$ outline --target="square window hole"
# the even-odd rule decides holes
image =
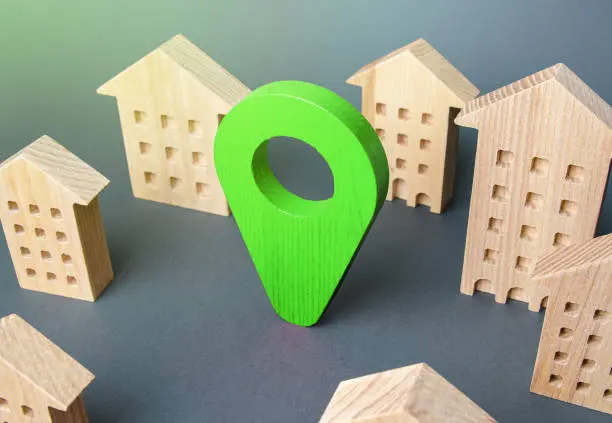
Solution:
[[[585,171],[583,167],[575,165],[569,165],[567,171],[566,176],[566,180],[567,180],[574,183],[581,183],[584,181],[584,177]]]
[[[408,109],[404,108],[399,108],[398,113],[398,118],[401,120],[407,121],[410,117],[410,113]]]
[[[581,369],[589,373],[593,372],[596,366],[596,362],[594,360],[590,359],[584,359],[581,364]]]
[[[165,153],[166,157],[168,160],[172,160],[176,158],[176,156],[178,153],[178,149],[175,148],[170,146],[166,146],[168,147],[165,147]]]
[[[22,225],[18,224],[15,224],[14,226],[14,230],[16,234],[23,235],[25,233],[25,229]]]
[[[430,150],[431,146],[431,141],[427,139],[421,139],[419,145],[421,150]]]
[[[554,235],[553,246],[559,247],[557,246],[567,246],[571,245],[571,238],[569,235],[560,233],[557,233]]]
[[[419,164],[418,167],[418,174],[421,175],[425,175],[428,171],[429,167],[427,165],[423,164]]]
[[[202,131],[201,124],[198,120],[191,119],[193,120],[188,120],[188,130],[190,134],[195,135],[201,135]]]
[[[35,277],[36,275],[36,271],[34,269],[30,268],[26,268],[26,275],[29,277]]]
[[[499,252],[491,249],[485,249],[484,255],[483,258],[484,262],[493,265],[497,264],[497,263],[499,256]]]
[[[196,194],[201,197],[207,197],[210,195],[209,186],[208,184],[200,182],[196,182]]]
[[[376,103],[376,113],[377,115],[386,116],[387,111],[387,107],[386,104],[380,103]]]
[[[565,305],[564,309],[564,313],[571,316],[577,316],[580,310],[580,305],[572,302],[567,302]]]
[[[20,248],[20,252],[22,256],[27,257],[31,257],[31,250],[28,248],[23,246],[21,247]]]
[[[7,204],[8,209],[13,212],[15,212],[19,211],[19,207],[17,203],[14,201],[8,201]]]
[[[68,254],[62,253],[61,258],[63,263],[67,265],[72,264],[72,257]]]
[[[49,251],[43,250],[41,252],[41,258],[45,261],[51,262],[52,261],[52,257]]]
[[[530,172],[539,176],[544,176],[542,177],[548,176],[549,172],[550,165],[549,160],[537,157],[532,158]]]
[[[134,113],[134,122],[137,124],[143,124],[146,118],[146,113],[143,111],[135,110]]]
[[[23,405],[21,407],[21,411],[23,415],[29,418],[33,418],[34,417],[34,413],[33,409],[27,406]]]
[[[521,228],[520,235],[520,239],[531,242],[536,240],[537,236],[537,228],[529,225],[522,225]]]
[[[528,192],[526,198],[525,202],[525,206],[533,210],[538,210],[542,208],[543,204],[543,196],[539,194],[531,192]]]
[[[406,146],[408,143],[408,136],[400,133],[400,134],[397,135],[397,144],[402,146]]]
[[[58,231],[56,233],[56,239],[61,243],[65,243],[68,241],[67,236],[64,232]]]
[[[174,122],[172,121],[174,121],[172,117],[164,114],[163,113],[160,117],[160,120],[162,129],[168,129],[172,127]]]
[[[35,228],[35,233],[36,237],[40,238],[44,238],[45,236],[45,230],[42,228]]]
[[[52,282],[56,281],[57,278],[55,273],[51,272],[47,272],[46,275],[47,280]]]
[[[603,337],[596,335],[590,335],[587,341],[587,345],[594,348],[599,348],[603,342]]]
[[[494,185],[493,188],[492,192],[492,196],[493,200],[500,202],[506,202],[508,199],[508,190],[506,187],[498,185]]]
[[[578,204],[575,202],[568,200],[562,200],[561,203],[560,207],[559,214],[564,215],[562,216],[572,217],[576,215],[578,211]]]
[[[55,219],[62,219],[62,213],[60,209],[56,208],[51,208],[50,211],[51,217]]]
[[[549,384],[556,388],[560,388],[562,386],[563,380],[562,376],[558,375],[552,374],[549,379]]]
[[[396,168],[402,170],[406,169],[406,165],[407,161],[405,159],[401,158],[397,158],[396,161]]]
[[[505,168],[509,168],[512,164],[514,160],[514,153],[504,150],[498,150],[497,155],[496,165],[499,167]]]
[[[376,131],[376,132],[382,142],[383,141],[385,140],[385,130],[381,128],[377,128]]]
[[[579,394],[584,395],[588,394],[589,390],[590,390],[591,386],[589,383],[583,382],[578,382],[576,386],[576,392]]]
[[[77,284],[77,280],[75,276],[71,275],[67,275],[67,277],[66,281],[68,285],[75,285]]]
[[[603,394],[604,400],[612,402],[612,389],[606,389]]]
[[[532,263],[531,259],[524,257],[520,256],[516,258],[515,269],[520,272],[525,272],[523,273],[529,272]]]
[[[29,206],[29,210],[30,214],[36,216],[40,215],[40,210],[39,206],[34,204],[30,204]]]
[[[139,150],[141,154],[148,154],[151,150],[152,146],[150,143],[144,142],[139,142]]]
[[[503,221],[500,219],[495,218],[491,217],[488,224],[487,230],[491,232],[498,233],[500,233],[502,226]]]
[[[169,183],[170,187],[173,191],[180,190],[182,187],[182,183],[183,183],[181,179],[177,177],[170,177],[169,179]]]
[[[554,361],[557,363],[561,364],[565,364],[568,362],[569,354],[565,352],[557,351],[554,356]]]
[[[571,329],[566,327],[562,327],[559,332],[559,338],[563,340],[569,340],[573,338],[573,333],[575,332]]]
[[[192,160],[194,165],[199,166],[206,166],[205,158],[203,153],[199,152],[193,152],[192,155]]]
[[[429,113],[422,113],[421,120],[421,122],[422,124],[430,126],[434,124],[433,120],[433,116]]]
[[[144,172],[144,179],[146,184],[148,184],[153,185],[155,182],[156,176],[154,173],[150,172]]]
[[[606,311],[598,309],[598,310],[595,311],[594,316],[594,320],[599,322],[607,320],[609,317],[609,313]]]

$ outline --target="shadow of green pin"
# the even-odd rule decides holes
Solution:
[[[368,122],[350,103],[327,89],[308,83],[296,81],[281,81],[264,86],[254,91],[233,109],[221,122],[214,144],[215,167],[239,229],[273,307],[281,318],[296,325],[311,326],[318,322],[340,285],[385,199],[389,181],[388,162],[379,138]],[[334,192],[331,198],[320,201],[306,200],[288,191],[273,174],[268,163],[267,148],[268,140],[280,136],[297,138],[312,146],[327,162],[334,178]]]

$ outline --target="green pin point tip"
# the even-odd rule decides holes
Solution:
[[[309,83],[296,81],[281,81],[264,86],[251,93],[226,116],[219,127],[214,146],[215,164],[219,178],[240,231],[272,305],[280,317],[291,323],[302,326],[310,326],[317,323],[332,299],[383,203],[388,189],[389,175],[387,159],[377,134],[360,112],[338,95],[324,88]],[[280,135],[300,139],[314,148],[327,162],[334,178],[334,193],[329,199],[318,201],[306,200],[288,191],[274,176],[268,164],[267,141]]]

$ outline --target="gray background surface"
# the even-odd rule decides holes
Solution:
[[[316,423],[340,380],[425,360],[501,422],[611,422],[609,416],[528,393],[544,314],[530,313],[522,302],[497,306],[489,295],[462,296],[459,291],[476,137],[475,131],[462,130],[455,200],[443,216],[431,215],[425,208],[411,209],[397,201],[385,205],[342,288],[320,325],[307,329],[284,324],[272,311],[232,217],[224,218],[132,199],[116,107],[112,99],[95,95],[96,87],[178,32],[182,32],[252,88],[277,79],[301,79],[327,86],[359,106],[359,89],[345,85],[344,80],[363,65],[419,37],[426,38],[485,93],[562,60],[608,101],[612,102],[611,66],[612,4],[609,0],[576,1],[534,0],[506,1],[242,0],[141,0],[92,2],[50,1],[4,2],[0,16],[0,155],[3,159],[46,132],[113,180],[102,196],[102,208],[116,279],[97,303],[91,304],[20,290],[4,241],[0,243],[0,316],[16,311],[96,374],[97,378],[84,395],[92,423],[211,422]],[[287,184],[303,193],[325,192],[329,179],[324,166],[299,145],[287,144],[270,151],[277,174]],[[611,198],[605,203],[598,233],[612,232]]]

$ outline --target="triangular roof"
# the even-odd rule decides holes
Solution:
[[[388,63],[406,54],[410,54],[420,62],[438,79],[445,85],[464,103],[475,98],[479,93],[479,89],[475,86],[458,70],[424,39],[419,39],[365,66],[347,80],[347,83],[354,85],[361,85],[359,82],[360,76]]]
[[[16,160],[23,160],[34,166],[68,191],[72,200],[76,203],[82,205],[87,205],[108,185],[109,180],[46,134],[0,164],[0,172],[7,168]]]
[[[65,412],[75,400],[92,381],[95,377],[91,373],[29,324],[19,316],[13,314],[0,319],[0,360],[39,390],[42,395],[56,407]]]
[[[573,72],[565,64],[559,63],[513,83],[505,86],[471,101],[467,105],[459,114],[455,120],[457,124],[465,126],[472,126],[474,121],[473,114],[486,107],[550,81],[554,81],[570,93],[599,119],[610,128],[612,129],[612,107],[607,103]]]
[[[582,244],[560,248],[540,258],[532,275],[532,279],[536,280],[541,280],[586,269],[592,266],[597,266],[612,261],[612,234],[601,236]]]
[[[382,422],[397,422],[399,416],[403,416],[401,421],[420,423],[434,423],[438,422],[457,423],[467,423],[496,422],[490,416],[444,378],[425,363],[418,364],[345,381],[340,384],[319,423]]]
[[[158,52],[164,55],[186,70],[230,106],[236,105],[252,91],[230,73],[180,33],[138,61],[124,70],[96,90],[100,94],[114,96],[116,95],[113,85],[126,73],[134,69],[146,58]]]

